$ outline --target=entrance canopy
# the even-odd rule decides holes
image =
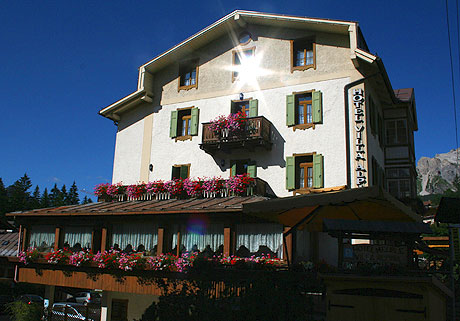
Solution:
[[[323,219],[336,219],[366,221],[387,221],[410,222],[420,222],[422,218],[387,192],[380,188],[381,187],[369,187],[352,189],[341,191],[326,192],[319,194],[309,194],[243,204],[243,212],[247,214],[256,216],[299,229],[307,228],[310,231],[323,231]]]

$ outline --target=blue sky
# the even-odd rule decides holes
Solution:
[[[455,148],[455,139],[445,6],[444,1],[299,1],[199,1],[11,1],[0,2],[0,83],[1,105],[0,130],[1,147],[0,176],[7,186],[27,172],[34,184],[50,188],[56,183],[70,186],[75,179],[80,189],[91,191],[95,184],[111,180],[116,128],[113,123],[97,114],[99,110],[135,90],[137,83],[137,67],[232,11],[240,9],[315,17],[358,21],[371,51],[382,58],[394,88],[414,87],[417,103],[419,130],[416,134],[416,157],[431,156]],[[456,78],[458,84],[458,52],[456,44],[457,27],[452,24]],[[451,0],[451,13],[455,11],[455,3]],[[457,100],[460,100],[460,92],[457,87]]]

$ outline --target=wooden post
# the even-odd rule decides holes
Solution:
[[[180,254],[181,237],[181,234],[179,230],[177,233],[177,242],[176,249],[177,247],[176,255],[179,256]]]
[[[236,247],[236,233],[235,229],[232,229],[231,232],[231,242],[230,255],[235,255],[237,250]]]
[[[223,255],[226,257],[230,256],[231,246],[231,228],[229,227],[225,227],[224,230],[224,244]]]
[[[157,255],[161,255],[163,253],[164,241],[164,228],[160,228],[162,227],[158,228],[158,234],[157,251]]]
[[[293,233],[291,233],[283,239],[284,240],[282,241],[286,243],[283,245],[283,248],[287,250],[287,253],[284,253],[283,258],[283,260],[287,260],[289,258],[290,261],[293,262],[293,253],[292,249],[293,243],[292,244],[293,236],[292,238]],[[290,227],[285,227],[284,230],[284,232],[286,232],[290,230]]]
[[[57,251],[59,248],[60,243],[59,241],[60,239],[61,229],[60,227],[56,227],[55,232],[55,238],[54,247],[54,251]]]
[[[102,227],[101,232],[101,252],[105,251],[107,246],[107,229],[106,227]]]
[[[26,227],[24,226],[23,225],[22,238],[22,251],[26,251],[27,249],[28,242],[27,239],[27,232],[28,232]]]

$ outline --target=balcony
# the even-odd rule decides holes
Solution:
[[[262,147],[268,150],[270,150],[272,146],[271,137],[271,122],[261,115],[257,117],[252,117],[248,118],[244,130],[236,134],[231,134],[227,131],[223,130],[219,133],[213,132],[210,128],[211,123],[203,123],[203,130],[202,143],[199,147],[207,153],[212,154],[220,150],[225,151],[229,151],[233,149],[242,149],[253,150],[257,147]]]

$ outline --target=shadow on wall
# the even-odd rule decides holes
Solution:
[[[261,147],[254,148],[256,149],[252,151],[241,149],[222,150],[211,156],[213,159],[223,173],[231,168],[231,162],[235,160],[248,160],[256,162],[257,166],[266,169],[270,166],[278,166],[283,168],[287,165],[284,156],[284,150],[285,140],[273,124],[272,123],[271,135],[272,145],[273,143],[271,151]]]

